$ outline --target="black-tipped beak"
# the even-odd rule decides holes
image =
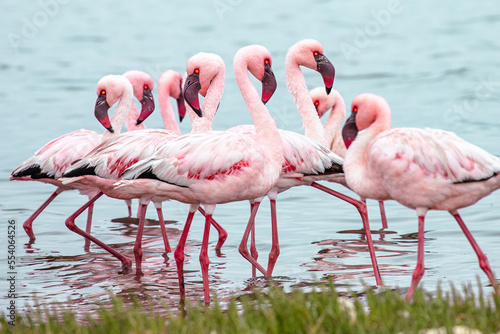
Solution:
[[[138,119],[136,124],[138,125],[142,123],[145,119],[151,115],[155,108],[154,98],[152,93],[150,89],[144,89],[143,92],[143,97],[140,102],[141,104],[141,112]]]
[[[274,93],[277,87],[277,82],[275,76],[269,63],[265,64],[265,71],[262,80],[261,79],[262,85],[262,101],[265,105],[268,102]]]
[[[202,117],[202,112],[200,108],[199,98],[198,94],[201,88],[201,85],[199,81],[199,73],[195,72],[187,77],[184,87],[183,95],[185,100],[188,104],[199,117]]]
[[[349,147],[355,139],[357,135],[358,131],[358,129],[356,125],[356,116],[357,112],[352,112],[350,117],[347,120],[342,130],[342,135],[346,148],[350,148]]]
[[[96,101],[94,112],[95,116],[100,123],[109,131],[114,134],[114,131],[111,125],[108,115],[108,111],[110,107],[106,100],[106,94],[100,94]]]
[[[333,65],[325,55],[321,54],[318,54],[314,56],[317,64],[317,70],[322,76],[327,94],[329,94],[331,91],[333,84],[335,76],[335,68]]]
[[[186,113],[186,109],[184,96],[182,92],[182,87],[181,85],[181,90],[179,96],[176,101],[177,101],[178,110],[179,120],[181,123],[184,118]]]

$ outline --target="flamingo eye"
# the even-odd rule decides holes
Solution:
[[[353,107],[352,111],[353,113],[358,111],[358,109],[355,105],[355,107]]]
[[[320,105],[319,104],[319,101],[315,101],[314,104],[316,106]]]
[[[200,70],[198,68],[194,70],[195,75],[196,74],[199,74]]]
[[[314,56],[318,56],[319,54],[319,52],[318,51],[314,51],[313,54]]]
[[[143,88],[145,89],[143,90],[148,90],[149,88],[149,87],[146,83]]]
[[[264,63],[267,65],[271,64],[270,63],[269,59],[265,59]]]
[[[102,89],[104,90],[101,90],[100,95],[106,95],[106,90]]]

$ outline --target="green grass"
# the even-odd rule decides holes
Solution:
[[[216,300],[210,308],[202,305],[187,305],[183,311],[154,308],[152,305],[145,307],[137,301],[126,307],[122,298],[112,297],[110,305],[101,305],[96,307],[96,313],[85,318],[77,317],[77,311],[68,306],[49,309],[38,306],[23,315],[18,315],[15,327],[9,326],[4,316],[0,320],[0,333],[7,333],[150,333],[336,333],[419,333],[420,330],[441,328],[441,332],[458,333],[462,326],[471,329],[477,329],[484,333],[495,333],[500,331],[500,298],[496,295],[484,296],[482,292],[476,297],[469,286],[460,292],[454,289],[449,294],[442,294],[439,289],[434,295],[417,290],[412,302],[406,303],[401,293],[389,290],[380,292],[369,290],[362,296],[340,297],[331,283],[308,293],[298,290],[287,293],[277,286],[264,291],[256,291],[252,294],[233,297],[223,308]]]

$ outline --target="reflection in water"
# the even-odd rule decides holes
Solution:
[[[351,234],[359,235],[357,239],[326,239],[312,243],[322,247],[310,263],[301,264],[312,272],[322,272],[322,278],[332,278],[336,283],[345,280],[369,278],[373,277],[373,271],[371,263],[367,244],[365,238],[365,233],[363,229],[360,230],[349,230],[336,232],[342,235]],[[397,260],[385,265],[380,259],[402,257],[412,254],[416,254],[416,248],[418,241],[415,237],[416,233],[405,234],[394,237],[389,241],[385,240],[386,235],[393,235],[397,232],[391,231],[378,230],[372,232],[375,250],[379,264],[381,276],[406,276],[411,275],[413,268],[412,264],[398,263]],[[432,239],[426,238],[427,241]],[[364,263],[356,263],[362,261]]]

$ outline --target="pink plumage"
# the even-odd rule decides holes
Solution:
[[[495,290],[500,293],[499,288],[486,257],[474,239],[456,210],[471,205],[500,187],[500,159],[478,147],[467,142],[450,132],[432,129],[398,128],[390,129],[391,113],[388,103],[382,97],[372,94],[361,94],[354,99],[351,106],[352,112],[344,127],[343,137],[353,142],[347,151],[344,167],[347,182],[351,189],[364,198],[383,200],[393,199],[406,206],[416,210],[419,223],[418,233],[419,239],[417,265],[413,274],[410,289],[407,295],[407,300],[411,298],[424,272],[424,221],[427,210],[447,210],[454,216],[478,256],[480,265],[490,280]]]
[[[81,129],[59,137],[46,144],[41,148],[30,158],[17,167],[12,173],[11,180],[32,180],[52,184],[57,187],[56,191],[24,222],[23,226],[30,239],[34,241],[35,237],[32,228],[33,221],[50,203],[53,199],[63,191],[77,189],[83,194],[92,197],[98,192],[96,188],[91,186],[80,184],[72,184],[64,185],[59,178],[66,169],[75,161],[81,158],[87,154],[104,139],[114,134],[106,130],[104,136],[93,131]],[[108,92],[111,101],[115,102],[123,99],[122,108],[127,111],[130,110],[133,88],[130,82],[122,76],[107,76],[100,80],[97,86],[97,91],[99,95],[103,90]],[[111,121],[119,131],[125,118],[119,119],[112,119]],[[92,215],[92,208],[89,208],[87,220],[87,225],[90,226]],[[138,98],[143,98],[141,94]]]

